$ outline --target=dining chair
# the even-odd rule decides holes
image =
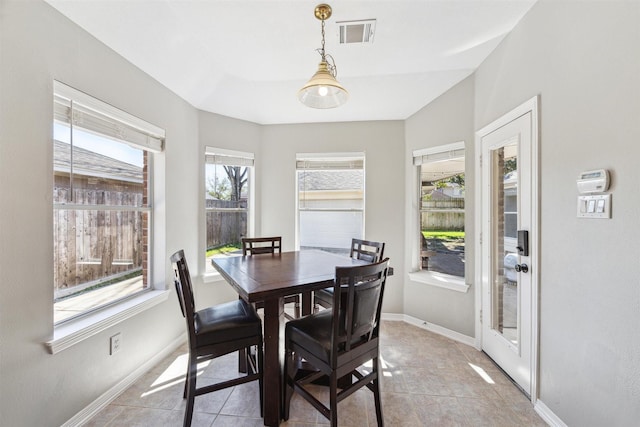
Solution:
[[[242,238],[242,245],[243,255],[272,254],[277,253],[281,253],[281,236],[276,237],[266,237],[246,238]]]
[[[242,238],[242,242],[243,256],[249,256],[263,254],[281,254],[281,236],[275,237]],[[291,316],[285,313],[285,316],[290,320],[295,318],[299,318],[301,313],[300,298],[299,294],[284,297],[284,303],[287,304],[294,303],[294,316]],[[264,308],[264,302],[257,302],[255,305],[256,309],[260,309]]]
[[[190,427],[192,418],[195,397],[208,393],[252,381],[258,380],[260,392],[260,408],[262,413],[263,407],[263,346],[262,323],[253,306],[240,299],[196,311],[192,285],[188,266],[182,249],[171,256],[174,273],[174,282],[182,314],[187,324],[189,349],[188,366],[183,397],[187,399],[183,426]],[[197,388],[197,363],[238,351],[246,356],[246,364],[249,368],[247,375]],[[255,347],[255,358],[252,354],[251,347]]]
[[[372,263],[376,263],[383,259],[385,243],[358,239],[352,239],[350,250],[350,257]],[[324,308],[329,308],[332,306],[333,296],[333,288],[327,288],[314,292],[314,312],[317,312],[320,306]]]
[[[291,399],[294,392],[298,393],[330,421],[332,427],[336,427],[338,416],[337,407],[338,403],[359,389],[365,386],[373,392],[378,426],[383,426],[379,379],[381,375],[379,371],[379,334],[381,309],[388,269],[388,258],[381,262],[353,267],[336,267],[333,306],[332,310],[325,310],[288,322],[285,327],[285,389],[283,418],[288,421]],[[329,392],[329,408],[317,399],[307,388],[308,384],[328,376]],[[309,373],[298,372],[303,360],[305,367],[311,365],[314,369]],[[341,380],[342,389],[338,392],[338,380],[346,376],[350,381],[346,384]],[[371,362],[371,367],[363,367],[367,362]]]

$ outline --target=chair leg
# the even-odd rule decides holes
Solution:
[[[300,318],[301,316],[301,307],[299,302],[296,302],[294,306],[294,314],[295,318]]]
[[[246,349],[240,349],[238,355],[238,372],[243,373],[247,373],[248,371],[247,361],[247,357],[250,357],[250,352]]]
[[[378,358],[373,358],[373,371],[377,373],[377,377],[373,381],[373,390],[375,406],[377,423],[378,427],[384,427],[384,421],[382,411],[381,397],[380,388],[380,381],[379,360]]]
[[[260,375],[258,380],[259,384],[259,390],[260,408],[261,416],[264,417],[264,387],[263,376],[264,371],[263,348],[263,344],[261,343],[257,349],[257,368]]]
[[[183,393],[183,398],[184,400],[187,396],[187,393],[189,381],[189,374],[187,371],[187,374],[185,374],[184,388]]]
[[[338,427],[337,399],[337,384],[338,380],[335,370],[329,377],[330,409],[330,417],[331,427]]]
[[[284,392],[283,401],[283,418],[285,421],[289,419],[290,409],[290,402],[294,392],[293,383],[295,376],[294,369],[296,365],[295,356],[291,351],[287,350],[285,355],[284,368],[284,387],[283,394]]]
[[[191,425],[193,413],[195,396],[196,387],[197,365],[197,357],[190,354],[189,359],[189,363],[187,375],[187,381],[186,394],[187,404],[185,410],[185,415],[184,420],[183,427],[190,427]]]

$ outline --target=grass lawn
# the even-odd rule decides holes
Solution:
[[[428,239],[449,240],[453,240],[464,239],[465,235],[465,231],[422,231],[423,236]]]
[[[216,255],[224,254],[232,252],[239,250],[241,250],[241,246],[240,243],[236,243],[232,244],[229,244],[215,248],[214,248],[207,250],[206,255],[207,258]]]

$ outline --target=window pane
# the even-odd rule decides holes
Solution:
[[[364,169],[354,169],[338,170],[298,170],[299,225],[299,244],[301,250],[310,249],[318,249],[338,253],[349,254],[350,243],[352,238],[363,239],[364,213]]]
[[[253,168],[245,166],[233,166],[218,164],[205,164],[206,191],[205,198],[206,224],[206,250],[205,273],[212,273],[216,270],[211,266],[210,258],[220,256],[241,255],[241,239],[247,235],[248,225],[249,178]]]
[[[421,248],[421,269],[438,272],[460,277],[464,277],[465,235],[465,229],[464,225],[465,191],[464,158],[456,158],[437,162],[425,163],[420,166],[421,186],[421,205],[420,218]]]
[[[54,156],[53,220],[54,228],[54,323],[59,322],[108,304],[141,291],[147,288],[147,276],[149,207],[147,203],[146,151],[132,148],[128,144],[77,130],[73,130],[73,145],[70,138],[71,132],[68,126],[55,123],[54,129]]]

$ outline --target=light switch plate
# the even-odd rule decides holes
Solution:
[[[604,194],[600,195],[578,196],[577,211],[577,218],[592,218],[607,219],[611,218],[611,194]]]

